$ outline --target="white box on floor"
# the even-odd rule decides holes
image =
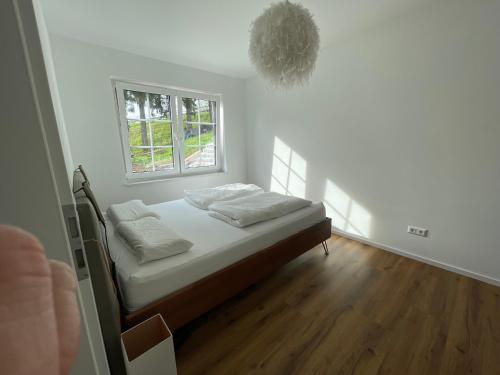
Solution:
[[[175,354],[172,335],[162,317],[158,314],[122,333],[121,340],[123,353],[128,375],[177,375],[176,369]]]

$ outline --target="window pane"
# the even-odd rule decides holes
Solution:
[[[200,153],[200,162],[199,166],[203,167],[214,166],[216,165],[216,161],[215,146],[213,145],[208,145],[203,147],[202,146]]]
[[[199,150],[199,148],[198,146],[194,146],[184,145],[184,154],[185,158],[186,158],[193,154]]]
[[[201,147],[184,147],[185,159],[185,164],[186,168],[194,168],[201,167],[216,166],[216,155],[215,150],[216,150],[214,145],[208,145]]]
[[[158,146],[168,146],[173,145],[172,138],[172,127],[170,122],[166,120],[156,120],[151,122],[151,128],[153,139],[153,145]]]
[[[195,124],[191,124],[184,122],[184,145],[187,146],[199,146],[200,144],[199,129],[199,125]]]
[[[209,125],[203,124],[200,126],[201,134],[200,139],[201,145],[214,145],[215,143],[215,126],[213,125]]]
[[[200,113],[200,122],[212,122],[210,116],[210,111],[209,103],[207,100],[199,99],[198,102],[198,109]]]
[[[193,121],[198,122],[197,103],[197,99],[193,98],[187,98],[183,97],[182,100],[182,118],[183,122],[187,121],[189,122]]]
[[[129,143],[130,146],[150,146],[150,136],[148,124],[146,121],[128,121]]]
[[[130,148],[132,168],[133,173],[150,172],[153,170],[153,166],[152,161],[150,149],[146,148],[147,149],[140,149],[132,147]]]
[[[198,109],[200,113],[200,122],[205,123],[216,123],[216,103],[215,101],[211,101],[205,100],[200,99],[199,101],[198,99]]]
[[[144,119],[150,117],[146,115],[147,99],[146,93],[137,91],[128,90],[124,90],[124,94],[126,110],[126,117],[129,119]]]
[[[217,108],[216,103],[215,101],[211,101],[210,100],[209,105],[210,121],[208,122],[215,123],[217,122]]]
[[[153,148],[155,163],[155,170],[157,171],[173,169],[174,168],[173,153],[173,149],[170,147],[166,148]]]
[[[185,158],[185,167],[188,168],[195,168],[200,166],[200,150],[198,147],[194,147],[188,148],[190,147],[186,147],[184,148]]]
[[[184,145],[185,167],[190,168],[207,167],[216,165],[216,109],[216,102],[203,99],[189,98],[182,98],[183,108],[183,118],[182,116],[184,135]]]
[[[149,112],[149,117],[153,119],[171,119],[170,96],[166,95],[157,94],[153,94],[148,94],[149,102],[149,107],[148,105]]]
[[[187,148],[185,150],[185,164],[186,168],[208,167],[216,165],[216,160],[215,147],[212,145],[199,148],[195,147]]]

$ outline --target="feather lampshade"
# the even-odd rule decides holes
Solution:
[[[251,24],[249,53],[250,59],[255,66],[258,73],[277,87],[288,88],[306,83],[309,79],[314,69],[319,49],[319,36],[318,29],[309,10],[299,4],[294,4],[287,1],[272,4]]]

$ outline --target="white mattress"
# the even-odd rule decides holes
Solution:
[[[325,209],[321,202],[279,218],[255,224],[245,228],[237,228],[209,216],[207,211],[193,207],[182,199],[149,206],[148,207],[160,215],[163,222],[184,238],[194,243],[193,248],[186,253],[140,265],[123,240],[114,233],[111,222],[108,223],[109,231],[108,236],[110,252],[116,264],[119,285],[124,305],[128,311],[134,311],[152,302],[227,266],[253,254],[321,221],[325,218]]]

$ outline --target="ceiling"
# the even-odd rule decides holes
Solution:
[[[191,67],[239,78],[247,78],[255,74],[247,56],[249,24],[274,0],[80,0],[41,0],[49,32],[88,42]],[[311,10],[320,29],[321,44],[322,48],[343,37],[356,33],[404,13],[431,0],[302,0],[302,4]]]

